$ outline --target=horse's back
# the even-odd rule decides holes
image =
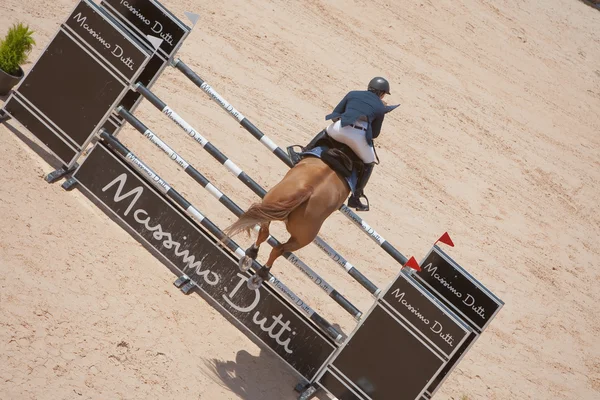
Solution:
[[[345,180],[341,177],[320,159],[313,157],[306,157],[287,172],[283,179],[270,189],[265,196],[263,201],[268,203],[273,202],[290,201],[300,195],[304,196],[308,191],[312,193],[309,199],[317,208],[328,209],[337,205],[334,209],[339,207],[346,199],[350,191]]]
[[[298,196],[303,195],[308,191],[312,192],[318,179],[315,179],[315,171],[314,167],[307,168],[307,164],[302,164],[298,163],[295,167],[290,169],[282,179],[267,192],[263,199],[263,203],[289,201]]]
[[[332,184],[341,186],[345,186],[346,184],[345,180],[321,159],[316,157],[306,157],[287,172],[285,179],[289,174],[291,179],[298,180],[301,182],[310,182],[311,186],[317,186],[325,180],[330,180],[329,184]]]
[[[289,172],[289,180],[299,186],[310,187],[313,192],[306,204],[306,213],[309,218],[313,217],[318,219],[325,218],[342,205],[348,196],[350,190],[345,180],[341,177],[320,159],[313,157],[307,157],[301,161],[293,168]]]

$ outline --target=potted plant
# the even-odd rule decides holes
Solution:
[[[33,31],[29,30],[28,26],[19,23],[13,25],[8,31],[4,39],[0,41],[0,95],[3,96],[9,93],[11,89],[23,79],[24,75],[21,65],[25,63],[35,43],[32,37]]]

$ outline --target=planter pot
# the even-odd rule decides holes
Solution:
[[[10,90],[19,83],[24,76],[24,72],[20,66],[19,68],[18,75],[16,76],[11,75],[0,69],[0,96],[4,96],[9,94]]]

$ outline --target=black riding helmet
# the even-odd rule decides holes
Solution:
[[[373,89],[374,90],[382,91],[390,95],[390,87],[389,83],[385,78],[381,77],[375,77],[369,82],[368,87],[369,90]]]

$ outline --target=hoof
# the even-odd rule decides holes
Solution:
[[[239,265],[239,269],[243,272],[245,272],[252,266],[253,260],[253,259],[247,256],[245,256],[241,258],[238,264]]]
[[[251,290],[255,290],[261,287],[263,280],[261,277],[254,275],[247,281],[247,287]]]
[[[258,247],[252,246],[247,249],[246,248],[245,255],[247,256],[254,260],[258,257],[258,251],[259,251]]]

